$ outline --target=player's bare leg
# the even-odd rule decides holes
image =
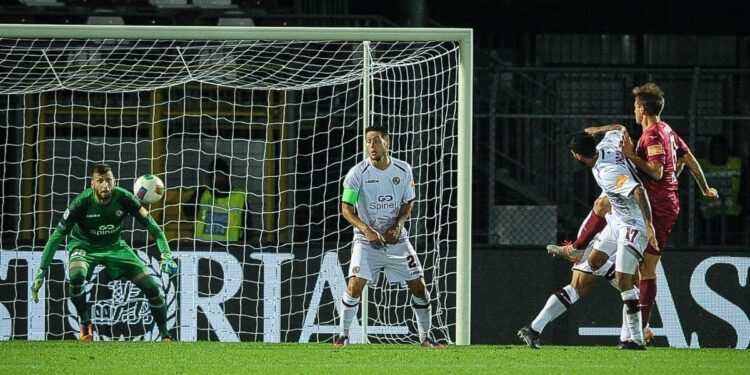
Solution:
[[[340,331],[338,336],[334,338],[333,346],[337,348],[349,345],[349,331],[351,324],[357,313],[362,292],[366,285],[367,280],[359,277],[351,276],[348,281],[347,289],[342,298],[340,306]]]
[[[412,309],[417,319],[419,339],[422,347],[431,348],[441,348],[444,346],[430,337],[432,314],[432,309],[424,278],[420,277],[416,279],[410,280],[406,282],[412,294]]]
[[[614,287],[619,290],[620,290],[616,284],[615,277],[615,264],[610,260],[609,255],[601,251],[594,249],[589,255],[587,259],[590,266],[593,271],[594,276],[602,277],[610,283]]]

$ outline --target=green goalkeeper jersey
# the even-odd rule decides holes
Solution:
[[[98,250],[105,250],[118,242],[121,238],[122,223],[128,214],[140,220],[143,224],[147,225],[146,219],[141,216],[139,212],[141,204],[133,194],[122,188],[116,187],[112,191],[111,200],[106,204],[101,204],[96,201],[94,190],[90,188],[85,190],[71,202],[58,226],[65,233],[69,233],[70,237],[90,245],[89,252],[94,252]]]
[[[94,189],[90,188],[85,190],[72,201],[45,247],[41,265],[42,271],[48,267],[60,243],[68,235],[73,239],[86,245],[88,252],[106,251],[116,246],[121,239],[122,223],[128,215],[132,216],[147,228],[150,233],[156,238],[157,245],[163,257],[170,254],[170,252],[166,238],[163,232],[150,215],[143,217],[139,212],[142,206],[140,201],[130,192],[120,187],[115,187],[112,191],[111,199],[105,204],[99,203],[96,199]]]

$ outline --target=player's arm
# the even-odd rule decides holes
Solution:
[[[594,137],[598,135],[607,133],[609,131],[615,130],[623,132],[625,134],[627,134],[627,130],[624,125],[616,124],[610,124],[608,125],[588,127],[583,130]]]
[[[636,155],[631,142],[629,147],[626,139],[626,147],[623,148],[623,152],[626,156],[636,167],[636,168],[644,173],[653,180],[658,181],[662,179],[664,170],[666,146],[665,141],[657,136],[644,134],[642,137],[642,145],[646,151],[647,158],[643,159]]]
[[[654,249],[658,250],[658,243],[655,236],[655,231],[652,220],[652,213],[646,190],[642,186],[638,185],[633,191],[633,197],[636,203],[640,209],[642,213],[644,221],[646,225],[648,238],[654,248]]]
[[[69,208],[64,212],[63,216],[52,234],[47,241],[44,248],[39,270],[32,283],[32,298],[34,302],[38,302],[38,293],[42,286],[47,275],[47,270],[53,259],[55,253],[64,239],[71,231],[77,217],[79,211],[79,200],[75,199],[71,204]]]
[[[384,234],[384,238],[387,243],[393,243],[397,241],[402,230],[406,222],[411,217],[411,213],[413,206],[413,200],[402,204],[397,217],[393,225],[387,229]]]
[[[358,229],[365,235],[370,243],[375,246],[380,247],[384,245],[385,241],[382,235],[376,231],[370,226],[359,218],[355,211],[354,206],[359,197],[359,193],[349,188],[345,188],[342,198],[341,211],[345,220]]]
[[[699,163],[692,153],[688,151],[681,158],[677,159],[681,161],[687,166],[691,173],[694,179],[700,188],[703,195],[704,196],[709,199],[718,199],[719,197],[717,190],[714,188],[709,187],[703,171]]]
[[[663,173],[663,164],[656,162],[649,162],[640,158],[634,154],[626,154],[629,160],[631,160],[636,167],[640,170],[647,174],[651,178],[657,181],[662,179]]]
[[[629,137],[625,137],[622,150],[625,156],[635,165],[637,169],[643,172],[652,179],[658,181],[663,177],[663,173],[664,167],[663,163],[656,160],[664,153],[664,146],[658,143],[647,146],[647,151],[649,158],[653,157],[655,160],[650,162],[641,158],[635,154],[634,147],[630,141]]]
[[[135,196],[131,194],[127,194],[121,201],[122,206],[140,223],[145,226],[148,232],[155,238],[158,249],[161,255],[161,260],[160,267],[162,271],[172,275],[177,272],[177,266],[172,257],[171,251],[169,247],[167,239],[161,227],[156,222],[146,209]]]
[[[156,222],[145,207],[140,207],[137,215],[135,215],[138,221],[145,225],[149,233],[154,236],[162,260],[160,264],[161,271],[170,274],[175,274],[177,271],[177,266],[172,257],[171,251],[169,247],[167,239],[161,227]]]
[[[675,176],[678,177],[680,176],[683,170],[686,163],[684,156],[684,153],[680,154],[679,155],[679,150],[678,152],[678,156],[677,161],[675,167]]]
[[[411,166],[406,163],[406,173],[404,177],[405,189],[403,197],[401,199],[402,204],[393,224],[385,231],[384,236],[386,242],[391,243],[397,242],[405,223],[411,216],[411,212],[413,207],[413,203],[416,198],[415,182],[412,171]]]

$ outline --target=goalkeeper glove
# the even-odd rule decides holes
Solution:
[[[33,281],[31,290],[32,292],[32,298],[36,304],[38,301],[38,295],[39,291],[43,285],[46,277],[46,271],[40,269],[37,274]]]
[[[178,270],[178,266],[177,265],[174,261],[171,255],[164,255],[160,264],[160,267],[161,271],[166,273],[170,275],[174,275]]]

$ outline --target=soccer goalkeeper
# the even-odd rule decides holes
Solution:
[[[68,281],[68,292],[80,318],[80,341],[93,341],[93,329],[85,291],[85,284],[91,277],[96,266],[102,264],[113,279],[127,278],[142,290],[147,298],[162,341],[174,341],[166,327],[167,315],[165,300],[154,277],[148,273],[144,263],[120,236],[122,222],[129,213],[147,227],[148,231],[154,236],[161,255],[160,269],[169,274],[176,274],[177,266],[173,259],[164,233],[140,202],[131,192],[115,186],[115,179],[109,164],[96,164],[92,170],[91,188],[85,190],[72,201],[54,232],[46,243],[39,271],[33,282],[32,289],[32,299],[38,303],[38,293],[42,286],[47,275],[47,270],[58,247],[65,237],[70,235],[67,248],[69,258]]]

